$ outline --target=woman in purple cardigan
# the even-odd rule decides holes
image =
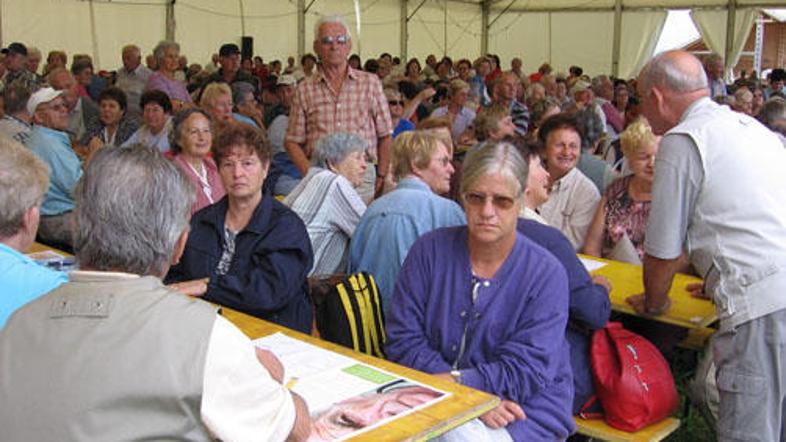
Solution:
[[[468,225],[436,230],[420,238],[410,250],[397,280],[387,326],[388,340],[386,351],[390,360],[499,396],[501,404],[476,420],[443,436],[444,440],[565,440],[574,430],[571,410],[573,390],[568,344],[565,338],[569,301],[567,276],[562,265],[547,251],[517,232],[516,227],[526,181],[526,164],[513,146],[507,143],[484,145],[469,152],[464,162],[461,189]]]

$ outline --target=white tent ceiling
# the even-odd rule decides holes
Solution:
[[[730,2],[723,0],[360,0],[357,12],[354,0],[153,0],[0,0],[0,38],[4,46],[15,40],[38,47],[45,53],[53,49],[64,49],[68,54],[89,53],[100,69],[114,69],[120,65],[120,47],[133,41],[148,54],[157,42],[172,35],[172,28],[167,26],[166,13],[169,7],[174,14],[174,37],[191,62],[205,63],[223,42],[239,42],[242,35],[254,37],[254,52],[268,59],[297,55],[299,36],[304,43],[305,51],[310,51],[313,38],[313,23],[320,14],[337,12],[346,16],[353,30],[353,50],[366,59],[387,52],[399,55],[405,47],[407,56],[422,58],[431,53],[471,59],[479,56],[484,43],[483,22],[488,22],[487,51],[499,54],[505,64],[514,56],[523,58],[526,70],[533,70],[547,60],[560,71],[572,64],[582,65],[588,73],[611,72],[616,67],[621,76],[634,75],[645,58],[650,55],[662,28],[666,8],[726,9]],[[786,6],[786,0],[734,0],[737,9]],[[300,2],[305,11],[303,33],[299,33],[298,6]],[[408,38],[401,39],[403,28]]]

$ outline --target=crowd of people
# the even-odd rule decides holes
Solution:
[[[225,43],[205,66],[189,64],[175,41],[160,42],[142,65],[142,52],[135,44],[121,48],[122,67],[113,72],[95,72],[89,56],[76,54],[69,69],[63,51],[51,51],[42,70],[40,50],[14,42],[3,50],[0,137],[0,365],[0,395],[17,405],[0,410],[0,426],[14,441],[88,436],[103,439],[159,437],[306,440],[310,426],[306,403],[282,386],[282,366],[273,354],[257,348],[203,299],[310,334],[314,321],[308,281],[362,270],[375,276],[386,318],[388,359],[499,396],[500,404],[476,420],[440,436],[444,440],[564,440],[576,431],[572,418],[595,394],[588,350],[592,333],[605,325],[611,313],[608,279],[588,274],[576,253],[643,264],[645,292],[628,300],[641,315],[656,316],[669,310],[668,290],[675,272],[693,272],[706,282],[695,294],[714,299],[722,322],[713,345],[720,408],[716,426],[721,441],[767,433],[764,440],[778,440],[784,424],[783,337],[786,329],[786,206],[780,193],[786,182],[786,71],[774,68],[765,82],[750,75],[726,85],[723,60],[713,54],[702,61],[683,51],[671,51],[655,56],[635,79],[589,76],[575,65],[564,75],[545,63],[528,75],[517,57],[506,71],[495,54],[454,62],[450,57],[402,60],[387,54],[364,62],[352,53],[352,35],[342,16],[325,16],[316,21],[312,55],[267,63]],[[79,269],[68,274],[43,268],[22,253],[35,241],[76,253]],[[52,399],[43,405],[36,391]]]

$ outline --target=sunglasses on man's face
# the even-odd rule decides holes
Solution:
[[[404,101],[400,100],[391,100],[387,103],[391,106],[396,106],[394,105],[404,106]]]
[[[320,39],[320,42],[324,45],[329,45],[335,43],[340,45],[344,45],[348,43],[349,39],[349,35],[343,34],[345,35],[331,36],[325,36]]]

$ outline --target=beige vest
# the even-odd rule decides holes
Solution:
[[[693,265],[705,279],[705,291],[713,295],[721,323],[721,328],[726,329],[786,308],[786,201],[784,194],[786,190],[786,151],[775,135],[753,119],[705,98],[693,104],[685,113],[679,125],[668,132],[688,135],[697,145],[704,172],[704,178],[687,234],[687,247]]]
[[[87,441],[160,440],[211,440],[210,435],[199,418],[204,368],[208,344],[216,314],[215,309],[206,303],[173,293],[155,277],[127,278],[109,273],[78,273],[72,273],[70,282],[22,308],[0,332],[0,439],[11,441]]]

